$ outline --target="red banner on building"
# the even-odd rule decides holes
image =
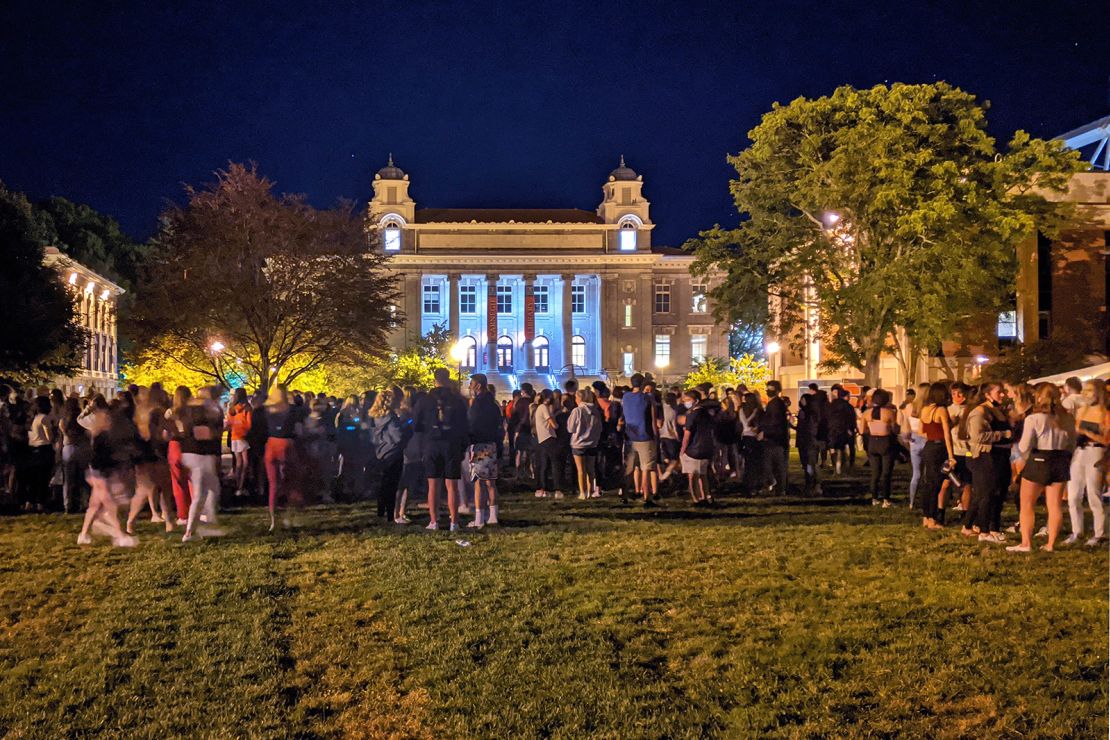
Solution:
[[[524,338],[526,342],[531,342],[535,337],[535,297],[532,289],[527,289],[524,304]]]
[[[498,335],[498,324],[497,320],[498,314],[496,290],[491,287],[487,296],[487,342],[492,343],[496,342]]]

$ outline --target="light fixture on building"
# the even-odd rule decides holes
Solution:
[[[71,272],[68,279],[68,283],[71,285],[75,285],[77,281],[78,276],[76,272]]]
[[[101,293],[100,298],[103,302],[104,301],[108,300],[109,295],[109,291],[106,287]]]
[[[93,293],[95,289],[95,282],[89,281],[90,282],[86,285],[85,292],[89,294]]]
[[[981,365],[986,364],[990,359],[985,355],[980,354],[975,356],[975,360],[977,364]]]

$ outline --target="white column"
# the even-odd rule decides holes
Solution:
[[[572,352],[573,323],[572,318],[572,283],[574,278],[574,274],[562,274],[562,283],[562,362],[562,366],[571,366],[573,357]]]

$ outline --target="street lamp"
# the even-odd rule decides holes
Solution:
[[[211,342],[209,347],[210,351],[214,354],[218,354],[226,348],[224,344],[218,340]]]
[[[467,347],[461,339],[454,343],[449,351],[449,356],[457,364],[457,375],[461,380],[461,367],[463,362],[466,357]]]

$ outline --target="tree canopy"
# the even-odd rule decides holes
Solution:
[[[328,363],[357,363],[386,355],[388,334],[401,318],[394,307],[398,296],[384,256],[372,248],[376,235],[367,235],[362,220],[348,203],[326,211],[310,207],[301,195],[275,195],[273,182],[258,174],[256,167],[232,163],[204,188],[187,188],[187,204],[168,209],[142,268],[133,324],[140,351],[160,353],[215,382],[227,385],[230,374],[252,379],[264,390],[275,382],[296,385],[298,379]]]
[[[974,315],[1003,309],[1011,298],[1016,270],[1016,244],[1036,229],[1053,234],[1069,217],[1067,204],[1048,202],[1044,193],[1063,190],[1070,175],[1083,168],[1075,152],[1066,151],[1060,142],[1035,139],[1019,130],[1002,152],[988,133],[985,106],[968,93],[943,82],[933,84],[877,86],[862,91],[845,85],[826,97],[775,104],[750,133],[751,146],[728,158],[738,174],[729,187],[742,221],[737,229],[711,228],[687,245],[698,253],[695,271],[722,270],[727,278],[712,294],[718,319],[754,330],[766,327],[785,340],[800,337],[799,328],[806,320],[822,341],[825,367],[858,366],[873,385],[877,381],[880,354],[889,349],[909,363],[900,333],[918,348],[935,348]]]
[[[35,219],[31,205],[23,195],[0,186],[0,283],[0,373],[0,377],[11,380],[32,381],[55,375],[69,375],[79,367],[86,336],[78,320],[73,299],[59,275],[44,263],[43,230]]]

